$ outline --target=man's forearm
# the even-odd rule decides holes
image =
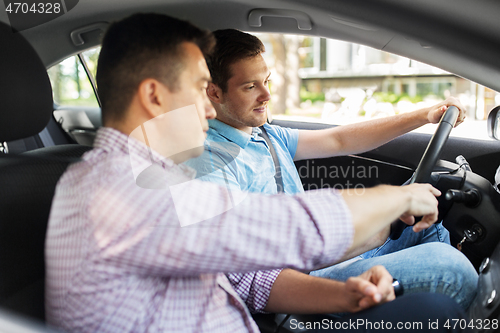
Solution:
[[[462,122],[465,117],[466,110],[457,99],[453,97],[449,97],[444,101],[430,107],[398,115],[353,124],[345,125],[323,130],[303,130],[299,131],[299,140],[294,160],[298,160],[314,158],[322,158],[343,155],[362,153],[373,149],[399,136],[428,123],[438,123],[443,114],[449,106],[455,106],[459,108],[460,112],[456,125]]]
[[[342,139],[339,153],[339,155],[343,155],[360,153],[374,149],[394,139],[399,136],[428,123],[427,117],[428,109],[421,109],[416,111],[390,117],[382,118],[354,124],[341,126],[334,128],[341,133],[333,134]]]
[[[416,111],[399,115],[366,121],[353,124],[339,126],[329,129],[313,131],[304,130],[299,132],[299,141],[294,160],[299,160],[311,158],[321,158],[360,153],[373,149],[399,136],[423,125],[428,123],[427,115],[429,109],[421,109]]]
[[[265,310],[269,312],[303,314],[345,312],[348,308],[346,304],[347,296],[344,283],[342,282],[312,276],[290,269],[284,269],[275,281],[272,288]]]
[[[351,248],[346,251],[342,257],[338,262],[342,262],[348,260],[366,252],[376,248],[383,245],[387,239],[389,235],[390,231],[390,225],[384,229],[377,235],[371,238],[365,243],[361,246],[357,248]]]

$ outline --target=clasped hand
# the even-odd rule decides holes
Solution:
[[[394,289],[392,285],[393,279],[387,270],[382,266],[374,266],[362,274],[356,277],[351,277],[346,281],[345,285],[348,296],[346,299],[348,303],[347,308],[347,312],[357,312],[371,307],[375,305],[381,304],[395,299]]]

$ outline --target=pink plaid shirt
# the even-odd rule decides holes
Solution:
[[[239,193],[230,195],[226,189],[208,182],[192,180],[193,171],[164,158],[144,145],[113,129],[101,127],[96,137],[94,150],[85,154],[82,162],[70,166],[59,182],[53,202],[46,239],[46,314],[49,323],[73,332],[259,332],[248,310],[261,311],[265,306],[273,283],[282,267],[309,270],[335,261],[341,257],[352,241],[353,230],[348,209],[338,194],[332,190],[315,191],[296,196],[281,195],[271,196]],[[157,167],[140,180],[135,172],[150,165],[153,159]],[[222,272],[232,272],[233,287]]]

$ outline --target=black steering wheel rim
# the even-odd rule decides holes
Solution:
[[[410,181],[410,184],[415,183],[430,183],[431,174],[437,162],[446,143],[450,133],[455,124],[459,114],[459,109],[454,106],[450,106],[442,116],[438,126],[425,151]]]
[[[409,184],[416,183],[430,183],[432,172],[439,158],[451,131],[455,124],[459,114],[459,110],[456,106],[451,106],[444,113],[435,132],[422,156],[422,157],[409,183]],[[398,239],[403,231],[408,226],[403,221],[398,220],[392,223],[390,238],[394,240]]]

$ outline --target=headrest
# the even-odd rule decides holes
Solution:
[[[31,45],[27,42],[21,34],[13,31],[7,24],[0,22],[0,138],[0,142],[16,140],[32,136],[43,130],[47,124],[53,111],[52,89],[46,69],[38,55]]]

